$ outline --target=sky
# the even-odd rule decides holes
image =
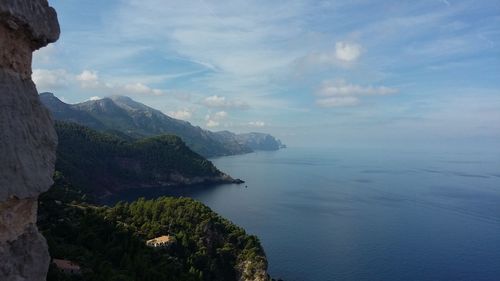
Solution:
[[[346,1],[294,0],[285,1],[145,0],[48,0],[57,11],[62,32],[58,42],[36,52],[33,61],[33,78],[40,92],[50,91],[69,104],[114,95],[125,95],[174,117],[214,131],[227,130],[238,132],[260,131],[273,134],[292,146],[331,146],[347,144],[405,145],[428,144],[445,145],[459,142],[468,145],[500,142],[500,0],[462,1],[457,0],[385,1],[354,0]]]

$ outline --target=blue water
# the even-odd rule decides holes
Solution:
[[[291,148],[274,152],[264,152],[214,159],[216,166],[233,176],[246,180],[246,185],[228,185],[165,190],[135,191],[120,195],[120,199],[132,200],[140,196],[153,197],[161,195],[190,196],[203,202],[222,215],[259,237],[266,251],[272,276],[290,281],[355,280],[472,280],[500,280],[500,153],[485,150],[464,152],[391,151],[348,149],[306,149]]]

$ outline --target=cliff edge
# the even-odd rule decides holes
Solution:
[[[38,195],[51,187],[56,154],[57,138],[49,112],[41,105],[35,85],[31,79],[32,52],[58,39],[60,31],[55,10],[49,6],[47,0],[1,0],[0,5],[0,172],[0,281],[45,280],[50,259],[46,242],[36,228],[37,201]]]

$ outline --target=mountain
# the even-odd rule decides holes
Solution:
[[[256,133],[256,132],[241,134],[235,134],[231,132],[227,131],[221,131],[216,133],[218,135],[222,138],[228,140],[233,140],[243,146],[249,147],[253,150],[262,150],[269,151],[278,150],[287,147],[281,143],[282,142],[271,135],[263,133]]]
[[[84,188],[87,192],[101,196],[125,189],[137,188],[220,183],[241,183],[218,170],[211,162],[189,149],[179,137],[171,135],[162,135],[130,141],[111,134],[99,132],[77,124],[57,121],[55,126],[59,139],[57,154],[56,170],[62,172],[71,183]]]
[[[172,118],[159,111],[137,102],[127,97],[121,96],[116,96],[70,105],[61,101],[51,93],[41,93],[40,98],[43,103],[53,114],[56,120],[72,122],[78,123],[100,131],[119,131],[131,137],[136,138],[148,137],[165,134],[171,134],[179,136],[194,151],[206,157],[240,154],[252,152],[250,148],[241,145],[235,141],[221,142],[219,137],[214,133],[192,125],[188,122]]]
[[[51,111],[56,120],[74,122],[97,130],[119,134],[123,137],[138,138],[167,134],[177,135],[194,151],[205,157],[210,157],[231,155],[248,153],[261,148],[253,148],[242,139],[238,140],[232,132],[230,137],[220,132],[216,133],[194,126],[188,122],[169,117],[161,112],[124,96],[114,96],[71,105],[61,101],[51,93],[43,93],[39,95],[43,104]]]
[[[78,123],[95,129],[102,130],[106,128],[104,124],[87,112],[79,110],[74,108],[70,105],[63,102],[51,93],[44,93],[39,96],[42,102],[51,112],[53,116],[56,120],[63,120],[69,122]]]
[[[268,134],[253,132],[252,133],[240,134],[236,136],[238,142],[247,146],[255,150],[278,150],[287,147],[281,143],[281,141]]]

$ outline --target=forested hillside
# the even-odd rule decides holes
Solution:
[[[70,260],[78,264],[82,270],[82,275],[65,275],[52,265],[48,277],[48,281],[63,280],[90,280],[94,281],[131,280],[143,281],[172,280],[201,280],[269,280],[267,273],[267,260],[258,239],[254,236],[247,235],[243,229],[224,219],[199,202],[186,198],[175,198],[163,197],[152,200],[141,199],[132,203],[120,203],[113,207],[99,207],[89,204],[86,195],[67,181],[61,173],[57,171],[54,186],[40,198],[39,228],[47,239],[51,257]],[[154,249],[146,246],[145,241],[160,235],[171,235],[175,240],[170,248]]]
[[[227,175],[218,170],[211,162],[189,149],[179,137],[168,135],[164,135],[137,140],[128,140],[112,134],[98,132],[83,126],[72,123],[56,122],[56,129],[59,139],[56,168],[64,174],[70,182],[84,188],[88,192],[99,195],[103,195],[130,188],[154,187],[232,182],[237,182]]]

